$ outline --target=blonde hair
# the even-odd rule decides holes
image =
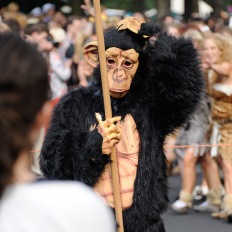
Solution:
[[[198,43],[200,49],[202,48],[203,44],[204,37],[203,37],[202,33],[195,29],[188,29],[187,31],[182,34],[185,38],[191,38],[193,41],[194,42]]]
[[[218,61],[217,63],[220,63],[226,61],[231,63],[232,59],[232,51],[230,43],[224,38],[224,36],[218,33],[212,33],[206,36],[205,35],[205,40],[209,39],[213,40],[221,51],[222,53],[221,57]]]

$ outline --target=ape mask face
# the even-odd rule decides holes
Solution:
[[[110,94],[113,98],[121,98],[126,95],[130,88],[131,84],[136,72],[139,65],[139,60],[138,62],[139,54],[133,49],[123,50],[119,48],[113,47],[109,47],[105,52],[107,69],[108,79]],[[84,46],[83,53],[84,58],[89,64],[95,68],[97,67],[99,63],[98,50],[98,46],[97,41],[93,41]]]

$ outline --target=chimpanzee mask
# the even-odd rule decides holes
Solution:
[[[134,77],[136,72],[139,65],[139,60],[138,62],[139,54],[133,49],[123,50],[119,48],[115,47],[109,47],[105,52],[107,69],[108,81],[109,85],[110,95],[115,98],[120,98],[124,96],[129,91],[131,83]],[[84,59],[92,66],[96,68],[99,62],[98,51],[98,46],[97,41],[93,41],[84,46],[83,53]]]

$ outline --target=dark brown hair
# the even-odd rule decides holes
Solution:
[[[32,145],[28,137],[29,132],[35,120],[35,118],[42,106],[49,96],[49,86],[48,71],[46,63],[42,55],[34,48],[17,35],[10,33],[8,34],[0,35],[0,148],[0,197],[4,189],[11,179],[12,172],[12,168],[21,151],[27,149],[31,149]]]

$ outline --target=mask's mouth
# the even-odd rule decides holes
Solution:
[[[116,88],[118,89],[113,88],[109,88],[110,90],[111,91],[116,93],[120,93],[127,92],[129,89],[129,87],[125,89],[122,89],[118,88],[120,89]]]
[[[125,90],[121,91],[122,92],[116,91],[112,91],[110,88],[110,96],[114,98],[120,98],[124,97],[127,93],[129,91]]]

